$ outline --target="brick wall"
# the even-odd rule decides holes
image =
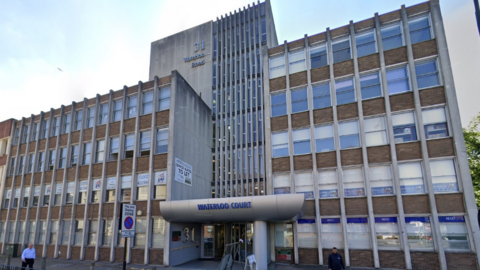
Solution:
[[[413,94],[412,92],[408,92],[406,93],[393,95],[388,98],[390,98],[391,110],[392,112],[396,111],[409,109],[414,108],[414,99]]]
[[[427,141],[427,145],[428,153],[430,158],[436,157],[440,157],[453,156],[455,155],[454,149],[453,140],[452,138],[445,138],[441,139],[437,139],[429,140]]]
[[[346,215],[367,215],[368,213],[367,199],[365,198],[345,198],[345,205]]]
[[[306,201],[305,202],[305,211],[303,216],[314,216],[316,215],[315,206],[315,201],[313,200],[308,200]]]
[[[411,257],[412,269],[415,270],[436,270],[440,269],[440,265],[438,255],[437,253],[419,252],[412,252],[410,253]],[[454,269],[460,269],[458,268],[451,268]]]
[[[345,61],[333,64],[334,74],[335,77],[339,77],[352,74],[354,73],[353,60],[348,60],[346,61]]]
[[[299,72],[289,75],[289,83],[290,87],[294,87],[304,85],[308,84],[307,83],[307,71],[303,71]]]
[[[397,159],[400,160],[421,159],[422,157],[422,153],[421,149],[420,142],[416,141],[417,142],[400,143],[395,145],[396,149]]]
[[[317,265],[319,264],[318,257],[318,249],[316,248],[312,249],[300,248],[298,249],[299,263],[299,264],[308,265]]]
[[[333,122],[333,108],[331,107],[327,108],[326,108],[315,110],[313,111],[314,123],[314,124],[318,124],[325,123]]]
[[[363,72],[364,71],[373,69],[380,68],[379,54],[374,54],[370,55],[358,58],[358,66],[359,72]]]
[[[338,120],[343,120],[347,119],[356,118],[358,117],[358,114],[357,103],[351,103],[349,104],[348,104],[337,106],[337,116]]]
[[[284,46],[283,44],[276,47],[272,48],[271,47],[268,51],[269,56],[272,55],[279,53],[285,52],[284,51]]]
[[[163,256],[164,252],[163,249],[149,249],[149,264],[158,265],[163,265]]]
[[[289,42],[287,45],[287,47],[289,51],[294,50],[299,48],[304,47],[305,42],[303,38],[301,39],[299,39],[295,41]]]
[[[269,83],[270,87],[270,92],[283,89],[286,89],[286,78],[284,75],[283,77],[279,77],[277,78],[271,79]]]
[[[385,113],[385,102],[383,97],[379,98],[378,98],[362,101],[362,105],[363,111],[364,116],[367,116],[381,114]]]
[[[90,246],[87,246],[86,248],[85,246],[85,250],[84,259],[88,261],[92,261],[94,260],[95,252],[95,247]]]
[[[165,169],[167,166],[167,154],[157,154],[159,155],[154,155],[154,169]]]
[[[373,255],[373,251],[363,250],[349,250],[350,259],[350,263],[351,267],[374,267]]]
[[[387,145],[383,146],[367,147],[367,154],[368,162],[371,163],[376,163],[387,162],[391,161],[391,159],[390,146]]]
[[[337,166],[336,157],[336,152],[334,151],[330,151],[332,152],[318,153],[316,154],[316,158],[317,168],[322,168],[335,167]]]
[[[407,60],[408,60],[406,47],[402,47],[398,48],[385,51],[384,52],[385,64],[386,66],[393,65],[399,63],[407,62]]]
[[[308,37],[308,40],[309,44],[317,43],[318,42],[326,41],[326,32],[321,32],[323,33],[316,34]]]
[[[305,155],[295,156],[293,157],[294,165],[294,170],[309,170],[313,169],[313,161],[312,156],[311,154],[307,154]]]
[[[372,197],[372,201],[373,209],[375,215],[395,214],[399,213],[398,212],[396,197],[394,196],[384,196],[380,197]]]
[[[406,269],[404,253],[403,251],[379,251],[378,254],[379,255],[380,267],[385,268],[402,269]]]
[[[435,194],[435,199],[438,213],[461,213],[465,212],[464,202],[463,197],[463,193],[456,193],[454,194]]]
[[[102,247],[100,247],[99,250],[99,261],[108,262],[110,261],[110,248]]]
[[[275,172],[281,172],[290,171],[290,158],[288,157],[282,157],[280,158],[276,158],[272,159],[272,171]]]
[[[283,130],[288,129],[288,116],[286,115],[282,116],[280,116],[271,118],[271,131]]]
[[[446,103],[445,92],[444,88],[445,87],[442,86],[438,87],[426,89],[419,91],[421,106],[428,106],[438,104],[442,104]]]
[[[472,270],[477,270],[479,269],[477,263],[475,254],[469,253],[468,254],[464,253],[446,253],[447,268],[450,269]]]
[[[309,112],[307,111],[305,112],[303,112],[292,114],[291,117],[292,128],[309,127],[310,125],[310,121]]]
[[[131,263],[134,264],[142,264],[144,263],[145,249],[133,248],[131,250]]]
[[[355,165],[362,164],[363,162],[362,151],[359,147],[358,149],[354,149],[342,150],[340,152],[341,157],[341,161],[342,165],[346,166],[351,165]]]
[[[408,196],[402,196],[403,203],[404,209],[405,214],[427,214],[431,212],[430,209],[430,205],[428,197],[428,195],[410,195]]]
[[[311,69],[311,81],[312,83],[320,81],[327,80],[330,78],[330,71],[329,66],[322,66],[324,67],[314,68],[316,69]]]
[[[329,216],[340,215],[341,213],[340,204],[340,200],[338,199],[321,199],[323,200],[319,200],[319,205],[320,209],[319,209],[321,217],[322,216]]]

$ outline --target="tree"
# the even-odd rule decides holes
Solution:
[[[463,132],[465,140],[466,150],[469,163],[470,170],[472,178],[473,186],[476,199],[477,207],[480,207],[480,112],[469,124],[466,128],[463,129]]]

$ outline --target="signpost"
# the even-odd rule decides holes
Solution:
[[[122,202],[121,209],[121,219],[119,223],[119,228],[121,231],[121,237],[124,237],[125,239],[124,251],[123,270],[126,270],[126,253],[128,245],[127,244],[127,238],[134,237],[135,235],[135,231],[136,209],[136,205],[128,204],[123,204]]]

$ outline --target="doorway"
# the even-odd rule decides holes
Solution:
[[[226,239],[225,238],[225,227],[223,224],[219,225],[208,224],[204,224],[202,227],[202,251],[201,249],[202,254],[201,258],[208,259],[221,259],[223,255],[225,244]]]

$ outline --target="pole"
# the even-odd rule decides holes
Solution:
[[[126,260],[127,246],[127,242],[128,238],[127,237],[123,238],[125,239],[124,244],[124,255],[123,266],[123,270],[126,270]]]

